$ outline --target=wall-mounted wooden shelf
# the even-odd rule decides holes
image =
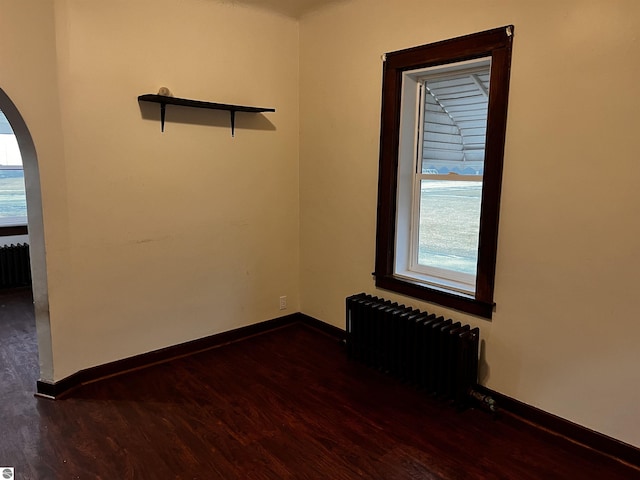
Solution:
[[[275,108],[266,108],[217,103],[195,100],[174,97],[155,94],[146,94],[138,96],[138,101],[142,101],[160,104],[161,110],[161,131],[164,131],[166,105],[175,105],[189,107],[230,111],[231,131],[233,137],[235,130],[235,112],[257,113],[266,112],[275,112]]]

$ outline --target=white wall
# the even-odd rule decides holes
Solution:
[[[302,17],[300,30],[301,120],[300,161],[301,247],[301,306],[305,314],[344,327],[344,297],[364,290],[481,326],[483,342],[482,383],[497,391],[633,445],[640,446],[640,351],[636,345],[640,335],[639,308],[635,298],[640,260],[638,253],[640,229],[636,129],[640,103],[639,62],[640,4],[633,0],[511,2],[506,0],[439,2],[436,10],[430,2],[407,0],[356,0]],[[496,311],[492,323],[375,289],[373,279],[382,60],[383,53],[506,25],[515,24],[515,33],[496,278]]]

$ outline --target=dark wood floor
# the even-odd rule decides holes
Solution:
[[[0,435],[0,466],[15,466],[17,479],[355,479],[623,479],[640,478],[640,472],[580,446],[507,417],[496,419],[479,410],[459,412],[382,374],[347,360],[338,341],[299,323],[203,353],[81,387],[65,399],[55,401],[33,397],[38,367],[29,291],[0,293],[1,386]]]

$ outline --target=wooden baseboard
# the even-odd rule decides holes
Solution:
[[[302,313],[296,313],[286,316],[154,351],[83,370],[54,383],[37,381],[37,395],[46,398],[59,399],[81,385],[98,381],[103,379],[214,348],[295,323],[302,323],[333,337],[341,341],[345,339],[345,331]],[[496,402],[498,410],[570,440],[620,460],[640,469],[640,449],[544,411],[482,386],[477,386],[478,391],[493,398]]]
[[[285,316],[184,343],[97,366],[82,370],[54,383],[42,381],[37,382],[37,396],[52,399],[59,399],[79,386],[147,367],[214,348],[295,323],[302,323],[340,340],[344,339],[344,330],[301,313],[296,313]]]
[[[297,322],[305,322],[302,314],[297,313],[239,328],[229,331],[157,350],[116,361],[82,370],[54,383],[42,381],[37,381],[37,395],[46,398],[59,399],[79,386],[147,367],[221,346]]]
[[[497,410],[548,431],[554,434],[562,436],[573,442],[577,443],[622,461],[640,469],[640,449],[557,416],[482,386],[478,386],[477,390],[486,395],[493,397],[496,403]]]
[[[346,338],[346,332],[342,329],[324,322],[302,313],[299,313],[297,319],[301,322],[309,326],[341,341]]]

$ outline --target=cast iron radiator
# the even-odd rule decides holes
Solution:
[[[444,399],[452,401],[460,407],[466,406],[477,383],[478,365],[479,329],[439,316],[400,305],[384,299],[362,293],[346,298],[346,335],[347,352],[349,357],[386,372]]]
[[[0,289],[27,286],[31,286],[31,278],[29,244],[21,244],[0,247]]]

